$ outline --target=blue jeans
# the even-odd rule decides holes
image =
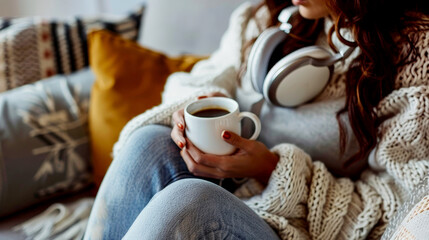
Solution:
[[[217,185],[206,180],[197,178],[189,172],[179,153],[179,149],[170,138],[171,129],[164,126],[152,125],[141,128],[133,133],[129,140],[109,168],[97,194],[90,216],[84,239],[120,239],[124,237],[128,239],[235,239],[279,239],[274,231],[260,218],[240,200],[228,191]]]

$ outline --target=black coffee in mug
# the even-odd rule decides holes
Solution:
[[[192,114],[193,115],[199,117],[206,118],[219,117],[227,114],[231,112],[221,108],[205,108],[207,109],[203,109],[199,110]]]

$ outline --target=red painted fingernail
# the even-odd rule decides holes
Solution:
[[[183,130],[184,128],[183,124],[179,123],[176,125],[181,129]]]
[[[222,136],[224,139],[230,139],[231,138],[231,134],[227,131],[223,131]]]
[[[183,146],[185,145],[181,142],[178,142],[178,146],[181,148],[185,147]]]
[[[198,99],[208,98],[207,97],[206,95],[205,95],[201,96],[199,96]]]

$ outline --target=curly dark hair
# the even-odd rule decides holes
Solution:
[[[405,1],[393,0],[329,0],[327,4],[334,16],[332,27],[327,35],[329,44],[333,50],[337,51],[331,40],[331,36],[335,34],[341,42],[347,45],[359,47],[361,51],[351,64],[346,76],[346,106],[337,113],[337,120],[340,131],[340,145],[341,153],[344,153],[346,138],[345,126],[340,117],[343,113],[348,114],[350,124],[359,144],[359,151],[344,163],[344,167],[366,158],[377,142],[377,129],[384,120],[376,117],[375,109],[380,101],[395,89],[395,78],[399,67],[413,60],[412,56],[416,54],[414,34],[411,33],[429,29],[429,5],[426,0],[409,0]],[[305,19],[298,14],[292,21],[292,32],[284,42],[275,50],[275,54],[271,60],[271,65],[292,51],[302,47],[314,44],[323,29],[323,19],[315,20]],[[277,18],[282,9],[293,4],[288,0],[265,0],[258,8],[264,5],[268,7],[271,19],[267,26],[273,26],[278,24]],[[340,29],[349,28],[354,38],[354,42],[350,42],[341,36]]]

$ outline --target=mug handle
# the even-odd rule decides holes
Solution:
[[[250,112],[240,112],[239,114],[239,118],[240,122],[244,117],[246,117],[250,118],[253,122],[255,126],[255,130],[253,134],[249,139],[250,140],[255,140],[259,136],[261,129],[261,123],[258,117],[254,114]]]

